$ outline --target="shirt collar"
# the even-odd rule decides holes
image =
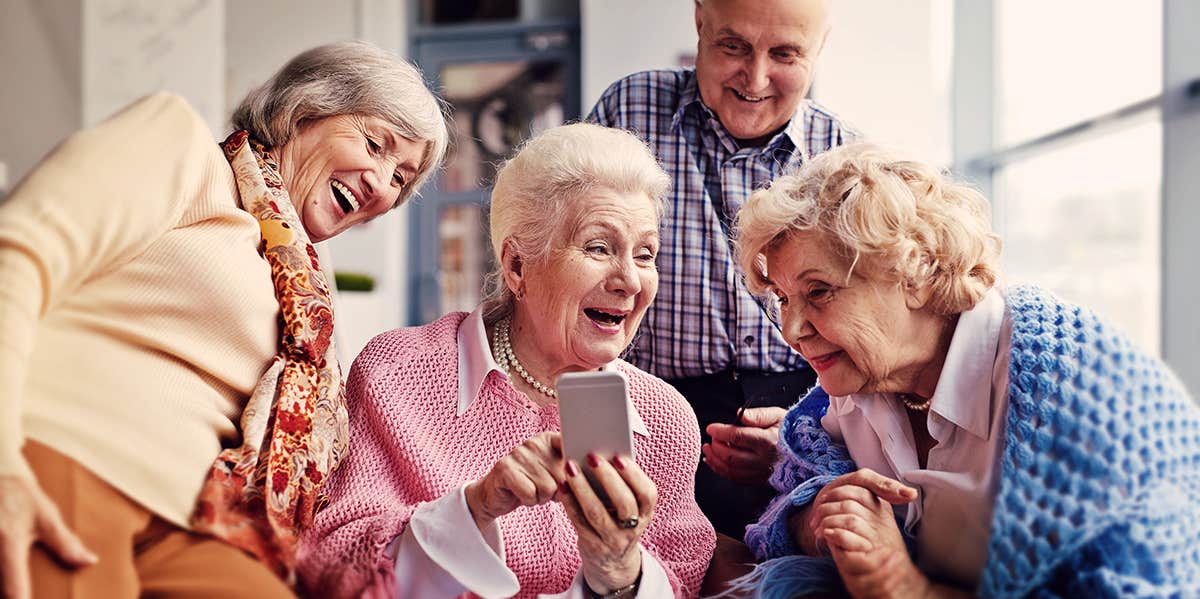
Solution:
[[[932,400],[930,410],[982,439],[987,439],[991,425],[993,374],[1005,312],[1004,300],[999,291],[993,288],[972,308],[960,314]]]
[[[733,136],[726,131],[714,112],[703,103],[694,69],[684,70],[685,79],[677,108],[672,118],[672,128],[678,128],[683,121],[686,112],[690,109],[697,110],[701,122],[711,122],[719,138],[730,146],[731,154],[737,150]],[[806,144],[800,143],[804,138],[804,123],[808,120],[806,116],[810,105],[810,100],[806,98],[800,103],[792,117],[782,131],[770,139],[762,148],[772,151],[778,150],[785,141],[789,141],[803,163],[809,159]],[[789,153],[792,148],[786,148]]]
[[[509,379],[508,375],[500,368],[493,355],[489,344],[483,319],[483,309],[480,305],[461,322],[457,332],[458,360],[458,399],[456,415],[461,416],[478,397],[488,374],[495,370],[499,376]],[[629,404],[630,424],[633,432],[647,438],[651,435],[632,401]],[[613,361],[603,367],[604,371],[617,371],[617,361]]]

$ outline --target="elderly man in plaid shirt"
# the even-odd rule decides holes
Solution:
[[[829,31],[828,0],[696,0],[695,19],[699,39],[695,68],[635,73],[609,86],[588,118],[603,125],[632,130],[645,138],[673,179],[669,206],[662,222],[659,290],[630,352],[630,362],[672,383],[693,405],[702,428],[704,458],[697,472],[696,491],[699,504],[718,531],[739,539],[774,493],[766,482],[775,458],[779,424],[786,410],[815,383],[815,372],[786,343],[763,305],[748,292],[734,259],[732,227],[740,206],[752,191],[818,153],[853,140],[857,134],[829,112],[806,98],[818,58]]]

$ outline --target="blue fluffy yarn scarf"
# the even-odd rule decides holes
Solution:
[[[1090,311],[1064,302],[1037,287],[1010,288],[1005,296],[1012,324],[1006,436],[987,558],[976,594],[982,597],[1071,597],[1094,596],[1149,597],[1200,597],[1200,410],[1178,380],[1162,362],[1136,348],[1125,336]],[[820,425],[829,398],[818,386],[790,411],[781,429],[781,459],[770,481],[780,493],[760,519],[747,529],[746,542],[762,563],[737,582],[728,595],[784,599],[811,594],[834,596],[845,594],[832,559],[801,556],[787,528],[788,516],[809,503],[824,484],[856,468],[845,447],[832,441]]]

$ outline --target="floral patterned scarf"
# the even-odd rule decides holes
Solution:
[[[244,408],[241,419],[242,445],[222,450],[208,474],[190,523],[195,531],[214,535],[252,554],[290,584],[295,583],[294,564],[299,533],[310,525],[324,498],[319,494],[321,485],[347,452],[348,420],[341,374],[332,343],[333,317],[329,290],[314,249],[283,186],[277,165],[260,144],[249,139],[247,131],[237,131],[221,145],[233,169],[243,207],[258,219],[262,235],[260,251],[269,263],[281,315],[281,338],[279,349]]]

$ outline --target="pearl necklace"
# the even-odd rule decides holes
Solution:
[[[556,390],[542,383],[529,374],[517,359],[513,351],[510,338],[511,318],[505,318],[496,323],[493,335],[493,348],[494,356],[500,368],[506,373],[511,374],[511,370],[515,370],[522,379],[537,391],[551,398],[557,399]]]
[[[932,397],[917,401],[921,398],[915,395],[907,393],[897,393],[896,395],[901,399],[907,409],[914,411],[925,411],[930,408],[932,401]]]

